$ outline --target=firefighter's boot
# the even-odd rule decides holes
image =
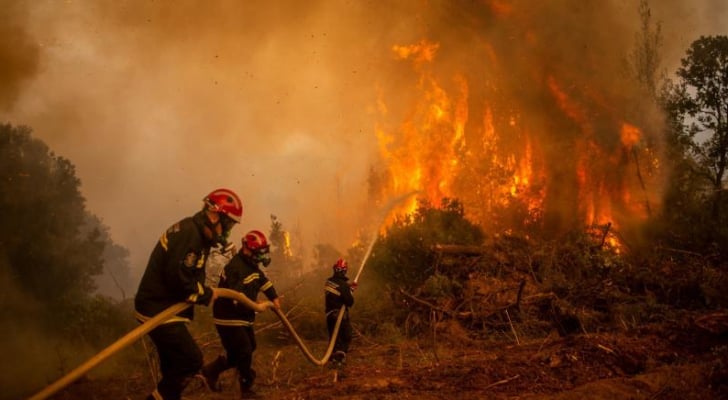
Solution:
[[[227,359],[224,355],[220,355],[218,358],[204,366],[201,371],[201,373],[204,378],[205,382],[209,389],[215,392],[220,392],[221,390],[218,380],[220,374],[228,368],[228,364]]]
[[[258,399],[260,398],[256,392],[252,388],[256,376],[256,372],[251,368],[249,374],[246,378],[241,374],[238,379],[240,388],[241,399]]]
[[[342,351],[335,351],[330,357],[327,365],[331,369],[340,369],[344,367],[346,362],[346,353]]]

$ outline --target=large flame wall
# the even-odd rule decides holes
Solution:
[[[625,230],[638,225],[658,208],[664,172],[660,168],[660,118],[655,106],[630,73],[628,56],[636,44],[635,31],[627,30],[619,12],[571,1],[537,5],[529,1],[492,1],[449,12],[450,30],[424,31],[421,40],[391,45],[392,61],[401,82],[394,91],[381,84],[377,132],[382,166],[373,195],[380,196],[420,190],[423,197],[436,206],[444,196],[462,200],[469,217],[491,230],[534,228],[554,232],[585,225],[608,224]],[[415,208],[414,200],[401,213]],[[635,8],[631,16],[638,19]]]

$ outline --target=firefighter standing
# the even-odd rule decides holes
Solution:
[[[164,232],[152,251],[135,297],[135,316],[139,322],[147,321],[170,306],[182,302],[194,304],[209,305],[216,297],[215,289],[205,285],[205,262],[211,247],[220,244],[225,245],[227,236],[234,225],[240,221],[243,209],[240,198],[229,189],[217,189],[203,199],[204,204],[201,211],[174,224]],[[147,400],[179,400],[186,385],[199,371],[203,363],[202,352],[185,325],[194,318],[193,307],[189,306],[166,322],[153,329],[149,334],[157,350],[162,377],[153,393],[148,396]]]
[[[325,303],[326,321],[330,341],[331,340],[341,306],[345,307],[344,314],[335,343],[332,354],[329,360],[332,366],[344,366],[347,354],[352,337],[352,329],[349,317],[349,308],[353,306],[354,300],[353,295],[353,291],[357,286],[355,282],[349,284],[347,275],[348,265],[346,260],[339,258],[333,266],[333,275],[325,282]]]
[[[218,298],[213,307],[213,315],[215,324],[226,353],[203,367],[202,373],[209,387],[214,391],[219,391],[218,378],[223,371],[235,367],[239,373],[238,379],[242,398],[253,398],[257,396],[252,389],[256,374],[251,367],[253,353],[256,348],[254,329],[255,312],[231,299]],[[249,232],[243,237],[241,250],[233,257],[225,267],[218,286],[239,291],[255,302],[259,292],[263,292],[268,299],[272,301],[276,308],[280,308],[280,300],[272,283],[265,275],[260,266],[267,267],[271,262],[269,245],[265,236],[262,232],[255,230]]]

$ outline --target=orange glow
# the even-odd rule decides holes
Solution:
[[[623,123],[620,133],[621,141],[624,146],[628,148],[632,148],[633,146],[639,142],[641,135],[640,129],[634,126],[627,123]]]
[[[555,78],[550,76],[547,82],[548,86],[562,111],[582,128],[582,131],[586,134],[591,134],[592,130],[586,110],[582,108],[579,104],[569,98],[565,91],[564,92],[558,83],[557,83]]]
[[[459,77],[454,78],[459,91],[454,94],[449,94],[429,72],[423,72],[419,80],[420,103],[412,106],[412,118],[402,123],[392,133],[382,128],[377,130],[380,155],[387,165],[390,180],[389,185],[392,193],[402,193],[418,190],[422,191],[422,197],[437,205],[442,197],[453,197],[451,185],[458,166],[457,152],[464,142],[465,122],[467,118],[467,82]],[[432,62],[439,44],[422,41],[418,44],[409,46],[394,46],[393,51],[402,59],[413,59],[417,62]],[[410,213],[416,209],[417,199],[412,197],[397,212]]]
[[[418,44],[408,45],[393,45],[392,50],[399,59],[411,59],[417,64],[433,61],[440,45],[436,43],[431,43],[425,40],[421,40]]]
[[[492,11],[497,15],[501,17],[505,17],[510,15],[512,13],[513,9],[512,5],[502,0],[490,0],[488,3]]]
[[[395,196],[415,190],[420,193],[392,212],[395,216],[414,212],[420,200],[438,207],[443,197],[461,200],[469,219],[485,227],[507,231],[526,226],[538,226],[547,214],[586,226],[608,226],[614,229],[621,227],[620,219],[631,218],[646,219],[644,183],[637,185],[636,155],[624,151],[634,149],[643,136],[638,126],[611,118],[612,111],[605,97],[583,90],[571,82],[565,86],[556,75],[540,76],[534,72],[540,101],[546,102],[548,118],[532,118],[532,111],[516,108],[517,102],[501,104],[501,96],[483,96],[483,87],[471,86],[466,75],[454,72],[446,76],[436,65],[440,44],[422,40],[415,44],[392,46],[396,60],[412,62],[412,85],[408,94],[411,104],[393,103],[403,98],[399,92],[378,101],[382,121],[376,130],[380,157],[384,166],[383,196]],[[497,55],[486,42],[482,46],[495,69],[499,66]],[[402,120],[386,123],[386,110],[401,110]],[[495,0],[487,4],[505,14],[510,12],[510,6]],[[617,249],[620,241],[612,235],[604,238],[604,245]],[[655,170],[660,161],[651,156],[644,159]],[[476,104],[471,97],[472,90],[480,95]],[[548,195],[557,199],[549,202]]]

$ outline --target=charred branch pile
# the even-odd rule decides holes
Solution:
[[[505,236],[494,239],[482,246],[463,246],[444,244],[432,246],[434,264],[429,268],[434,272],[420,287],[406,290],[401,288],[391,291],[393,299],[405,311],[404,326],[411,333],[427,331],[456,324],[472,338],[500,333],[517,338],[518,334],[538,336],[556,331],[561,336],[577,333],[592,333],[613,329],[631,329],[641,324],[660,320],[675,306],[690,307],[711,295],[710,286],[698,275],[709,273],[720,282],[725,282],[726,275],[715,269],[693,268],[687,271],[672,260],[652,260],[640,262],[640,258],[626,255],[604,245],[607,229],[597,236],[586,232],[564,237],[557,243],[536,242],[523,237]],[[666,276],[655,274],[654,264],[662,265]],[[680,274],[670,272],[678,269]]]

